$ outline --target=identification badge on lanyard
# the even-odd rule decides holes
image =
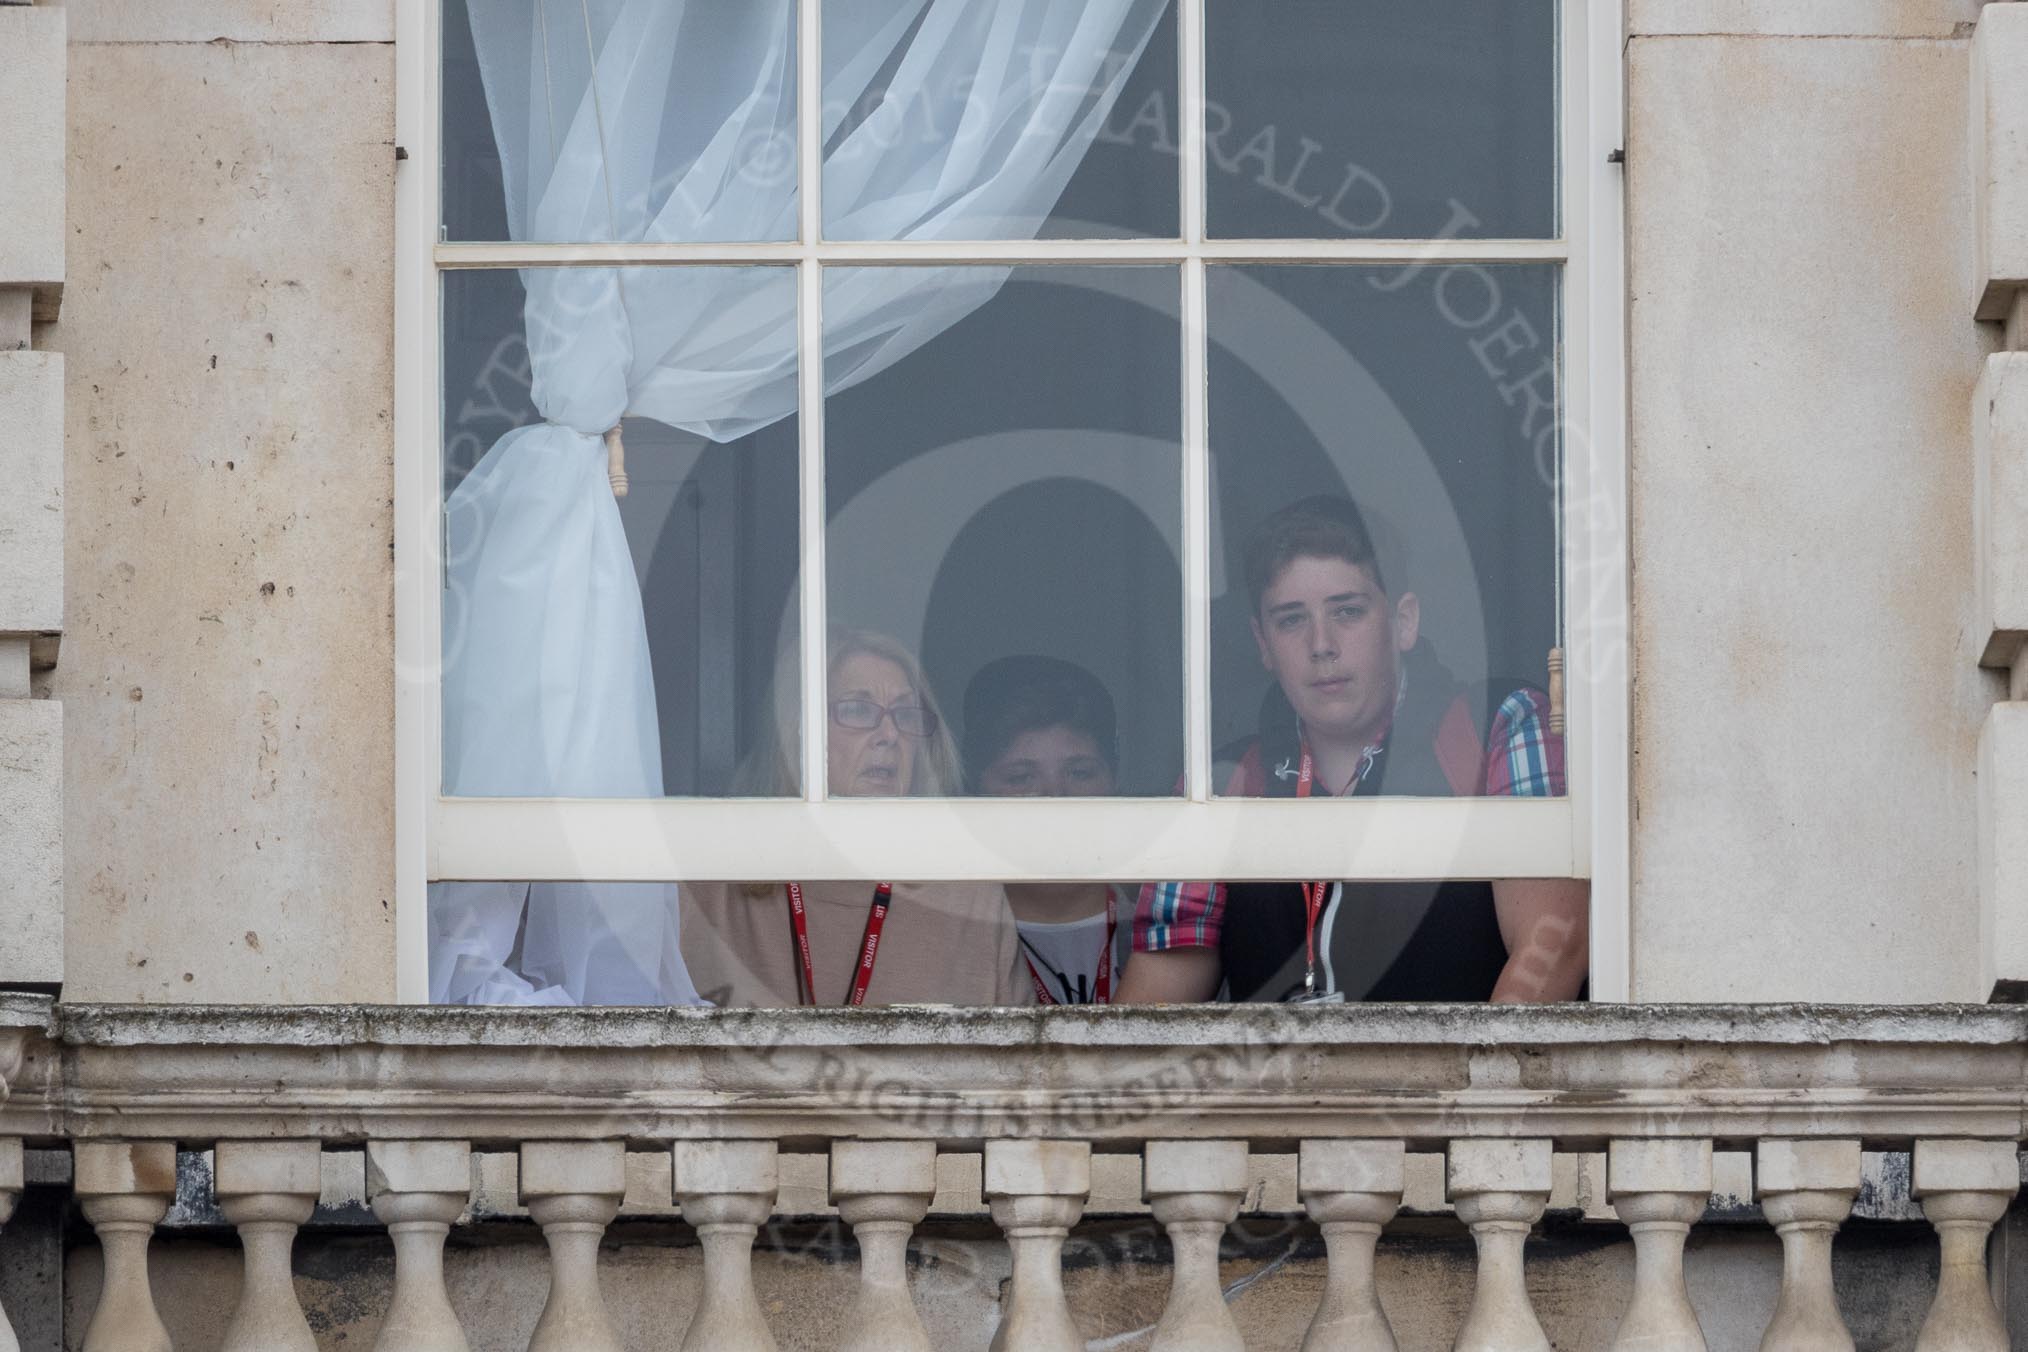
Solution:
[[[892,895],[891,883],[879,883],[874,890],[851,984],[845,1004],[851,1008],[864,1005],[877,958],[877,954]],[[800,1003],[816,1004],[814,967],[807,925],[807,910],[801,884],[787,883],[786,888],[801,979]]]

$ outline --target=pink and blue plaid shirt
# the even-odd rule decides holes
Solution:
[[[1484,796],[1555,797],[1565,794],[1564,744],[1561,735],[1549,731],[1547,697],[1531,688],[1509,694],[1497,710],[1487,744],[1477,793]],[[1225,884],[1212,882],[1168,882],[1143,885],[1132,926],[1134,951],[1157,951],[1174,948],[1220,946],[1225,896]],[[1225,796],[1266,796],[1266,775],[1256,742],[1237,765],[1222,792]]]

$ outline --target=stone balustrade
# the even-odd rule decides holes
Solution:
[[[499,1336],[461,1322],[446,1291],[444,1243],[467,1206],[479,1157],[515,1153],[519,1199],[547,1243],[551,1278],[530,1350],[622,1348],[601,1284],[613,1254],[600,1243],[633,1184],[629,1158],[661,1155],[667,1194],[702,1245],[702,1272],[680,1347],[772,1352],[779,1333],[755,1291],[752,1251],[790,1182],[786,1151],[828,1163],[827,1198],[857,1240],[861,1272],[838,1342],[851,1349],[931,1347],[911,1286],[911,1245],[939,1187],[939,1155],[981,1154],[984,1201],[1011,1254],[993,1349],[1081,1349],[1090,1337],[1064,1265],[1102,1159],[1139,1154],[1141,1190],[1173,1256],[1168,1298],[1147,1345],[1165,1352],[1233,1352],[1252,1345],[1221,1280],[1221,1246],[1251,1187],[1250,1155],[1294,1154],[1296,1191],[1329,1256],[1304,1349],[1396,1347],[1388,1283],[1376,1280],[1375,1245],[1398,1214],[1412,1158],[1440,1154],[1445,1195],[1476,1250],[1476,1276],[1451,1346],[1512,1352],[1550,1346],[1531,1295],[1531,1247],[1563,1153],[1602,1155],[1602,1195],[1631,1233],[1635,1268],[1614,1348],[1685,1352],[1707,1346],[1685,1283],[1685,1251],[1712,1194],[1714,1149],[1752,1152],[1755,1195],[1780,1244],[1779,1297],[1761,1347],[1793,1352],[1854,1347],[1832,1288],[1832,1252],[1861,1185],[1862,1147],[1910,1152],[1914,1190],[1941,1244],[1941,1267],[1919,1352],[2009,1347],[1986,1277],[1986,1238],[2016,1195],[2028,1092],[2028,1010],[1358,1008],[997,1012],[914,1009],[803,1012],[112,1009],[0,996],[0,1065],[18,1065],[0,1111],[0,1213],[21,1189],[23,1148],[72,1152],[75,1194],[104,1254],[104,1275],[83,1344],[89,1351],[169,1347],[149,1294],[149,1239],[175,1192],[175,1144],[213,1149],[215,1202],[244,1248],[244,1277],[222,1348],[315,1348],[291,1275],[291,1247],[318,1199],[323,1154],[364,1150],[365,1193],[396,1254],[379,1352],[460,1352]]]

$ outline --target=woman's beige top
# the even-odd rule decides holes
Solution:
[[[867,994],[867,1004],[926,1003],[987,1006],[1031,1005],[1034,997],[1012,913],[1000,884],[895,884]],[[790,1007],[798,1004],[799,969],[785,888],[778,884],[683,883],[680,946],[692,980],[703,997],[721,1006]],[[803,884],[818,1004],[842,1005],[852,982],[873,892],[871,882]]]

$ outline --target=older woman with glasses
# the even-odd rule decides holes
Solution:
[[[1034,1000],[1005,891],[999,884],[923,884],[846,881],[686,885],[681,936],[684,958],[702,995],[722,1005],[945,1003],[1018,1006]],[[960,791],[961,778],[954,744],[916,658],[895,640],[864,631],[833,628],[828,641],[829,718],[825,729],[827,792],[833,796],[940,796]],[[761,744],[740,768],[740,791],[759,796],[799,797],[797,669],[791,653],[777,670],[770,720]]]

